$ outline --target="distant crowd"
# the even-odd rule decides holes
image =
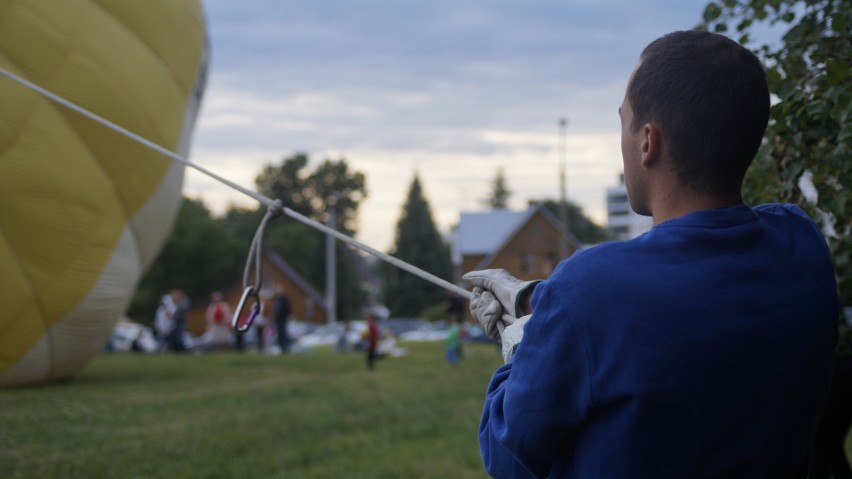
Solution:
[[[205,331],[199,338],[193,338],[187,334],[187,321],[191,303],[182,290],[175,289],[162,296],[155,314],[153,333],[156,339],[158,351],[181,353],[193,350],[217,351],[234,349],[240,351],[246,350],[250,345],[260,351],[272,351],[283,354],[290,350],[291,339],[286,327],[292,316],[291,304],[283,285],[276,285],[273,291],[262,291],[259,298],[265,305],[245,333],[238,334],[234,332],[231,323],[234,312],[222,293],[217,291],[211,294],[210,301],[205,314]]]

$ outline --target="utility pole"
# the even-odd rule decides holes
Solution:
[[[325,252],[326,260],[326,295],[325,299],[327,312],[327,323],[332,324],[337,321],[336,268],[336,248],[335,239],[332,235],[326,234]],[[336,230],[336,204],[341,194],[335,193],[329,200],[327,226],[332,229]]]
[[[568,227],[567,181],[566,136],[568,120],[562,117],[558,122],[559,128],[559,155],[560,169],[559,173],[560,181],[560,200],[559,211],[560,221],[563,227],[563,231],[567,236]],[[568,256],[568,250],[567,239],[560,239],[560,256],[562,260]]]

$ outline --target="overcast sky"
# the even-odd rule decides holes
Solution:
[[[380,250],[389,249],[412,176],[418,173],[438,227],[446,234],[462,211],[481,211],[499,167],[503,169],[511,194],[510,208],[523,209],[529,200],[559,197],[559,118],[567,118],[566,143],[569,200],[579,204],[592,219],[605,224],[605,188],[616,185],[621,168],[618,110],[628,77],[644,45],[663,34],[697,25],[706,3],[702,0],[428,0],[204,0],[212,55],[207,88],[195,133],[190,159],[251,189],[260,168],[299,151],[309,153],[313,165],[325,159],[345,158],[351,169],[365,173],[369,195],[360,208],[358,239]],[[217,214],[230,204],[255,205],[252,200],[190,170],[184,193],[203,200]]]

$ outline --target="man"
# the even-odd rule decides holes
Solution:
[[[167,342],[171,350],[178,353],[183,353],[189,351],[184,341],[183,336],[186,329],[188,314],[191,307],[191,302],[182,289],[172,289],[169,294],[171,296],[174,307],[172,314],[172,318],[173,326],[167,337]]]
[[[378,318],[377,314],[371,310],[367,316],[367,323],[366,338],[367,342],[366,347],[366,358],[368,370],[373,371],[375,366],[375,361],[379,358],[378,349],[380,338],[380,331],[377,320]]]
[[[209,340],[209,348],[212,350],[224,350],[230,347],[233,332],[230,323],[233,314],[229,304],[224,299],[223,293],[216,291],[211,294],[211,298],[205,314],[206,324],[206,335]]]
[[[769,98],[764,72],[756,56],[722,35],[692,31],[671,33],[651,43],[639,57],[620,109],[625,180],[632,209],[654,218],[654,229],[632,241],[608,243],[576,253],[543,282],[522,282],[499,270],[475,271],[463,276],[475,289],[470,309],[489,334],[502,341],[506,364],[496,371],[488,388],[479,434],[483,463],[493,477],[606,478],[703,478],[806,477],[809,447],[828,391],[838,318],[836,286],[827,246],[817,226],[795,206],[774,204],[752,208],[742,203],[740,192],[743,176],[758,148],[768,120]]]
[[[276,327],[278,343],[282,353],[289,353],[289,337],[287,323],[291,314],[291,305],[288,297],[286,293],[286,287],[282,284],[277,284],[276,287],[273,307],[274,313],[274,320]]]

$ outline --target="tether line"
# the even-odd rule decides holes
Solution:
[[[161,154],[198,171],[248,196],[265,205],[269,208],[278,209],[285,215],[338,239],[351,246],[366,252],[396,267],[461,296],[467,299],[471,299],[471,293],[461,287],[390,255],[375,249],[323,224],[281,205],[281,203],[229,180],[145,138],[122,127],[69,101],[1,67],[0,74],[49,99],[96,122]]]

